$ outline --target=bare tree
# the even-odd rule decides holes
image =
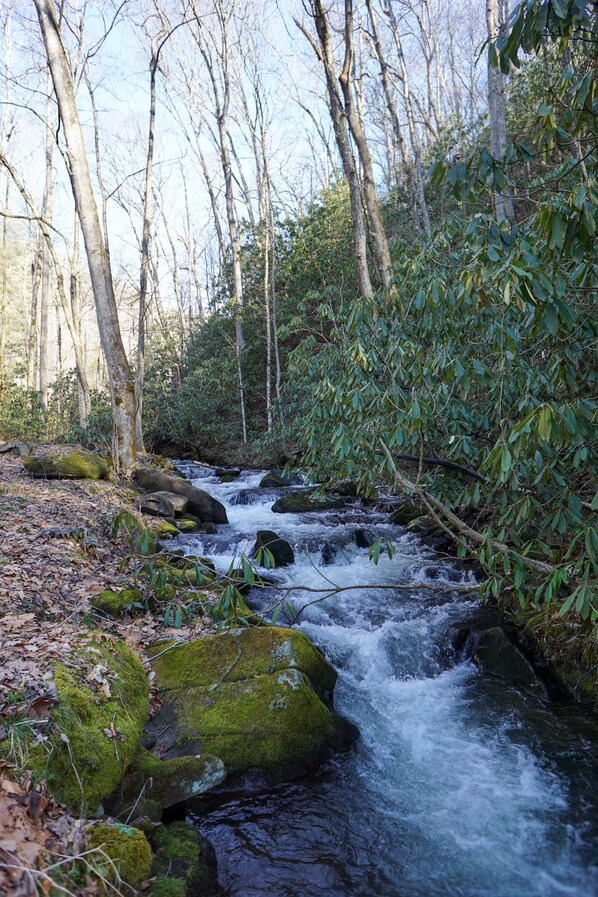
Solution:
[[[246,396],[243,369],[243,352],[245,345],[243,321],[243,306],[244,302],[241,260],[241,245],[235,207],[234,181],[230,149],[229,117],[231,98],[229,35],[232,15],[236,12],[235,3],[231,3],[226,10],[220,0],[212,0],[209,7],[212,19],[217,27],[205,28],[203,18],[195,0],[190,0],[196,27],[191,30],[205,65],[211,87],[213,108],[217,129],[218,147],[224,180],[226,211],[232,261],[235,317],[235,337],[237,372],[239,387],[243,442],[247,442]]]
[[[136,451],[135,436],[135,406],[134,385],[123,342],[119,323],[109,258],[106,252],[103,235],[90,176],[86,151],[76,103],[73,83],[66,53],[63,46],[52,0],[34,0],[65,135],[70,178],[85,245],[101,340],[107,367],[112,403],[113,429],[113,451],[115,464],[119,473],[128,474],[134,463]]]
[[[310,43],[324,70],[330,115],[344,172],[349,188],[354,238],[354,252],[356,263],[357,286],[360,294],[366,297],[372,297],[374,293],[368,265],[367,252],[367,225],[363,207],[361,187],[357,166],[352,151],[338,80],[332,46],[330,26],[322,3],[318,0],[312,0],[312,10],[319,42],[315,40],[305,25],[297,20],[295,22]]]

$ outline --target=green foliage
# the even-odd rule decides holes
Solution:
[[[33,441],[49,439],[59,442],[79,444],[88,447],[110,448],[112,427],[110,405],[106,395],[97,391],[91,391],[91,412],[85,427],[81,427],[79,419],[76,375],[71,372],[57,378],[49,388],[47,413],[44,418],[40,394],[37,390],[27,389],[15,382],[5,383],[0,392],[0,433],[8,437]]]
[[[512,32],[490,50],[503,69],[516,63],[518,49],[535,52],[549,33],[559,43],[560,70],[552,82],[552,97],[537,104],[535,121],[526,123],[529,142],[513,142],[502,160],[493,159],[483,145],[459,162],[437,161],[431,173],[433,186],[450,190],[460,205],[428,245],[395,244],[394,283],[387,296],[322,303],[319,314],[327,329],[305,337],[292,356],[292,379],[304,390],[306,458],[321,476],[356,476],[363,483],[394,479],[393,465],[383,451],[446,458],[479,472],[484,479],[466,478],[429,468],[407,475],[446,506],[466,515],[479,539],[457,533],[464,551],[473,551],[489,573],[486,589],[495,595],[510,587],[521,604],[556,604],[562,614],[574,609],[584,619],[598,620],[596,581],[598,549],[594,495],[597,471],[596,270],[595,241],[597,205],[595,170],[597,80],[589,49],[574,45],[565,66],[563,53],[580,22],[587,28],[586,3],[524,3],[513,17]],[[492,193],[510,191],[516,202],[516,221],[499,225],[492,215]]]

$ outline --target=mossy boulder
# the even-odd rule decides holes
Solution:
[[[54,797],[78,811],[82,807],[93,811],[116,790],[126,769],[138,750],[139,740],[149,713],[149,691],[146,675],[138,656],[124,642],[94,641],[69,658],[68,664],[58,664],[53,671],[59,702],[51,709],[49,737],[43,746],[32,744],[27,765],[31,768],[36,778],[45,780]],[[98,671],[96,675],[88,676],[94,670]]]
[[[272,511],[278,513],[305,513],[338,509],[342,508],[346,505],[341,496],[334,494],[329,494],[322,496],[317,496],[312,492],[294,492],[283,496],[276,501],[272,507]]]
[[[142,791],[145,797],[158,804],[164,810],[192,799],[214,788],[225,779],[226,773],[223,763],[219,758],[205,754],[201,756],[186,755],[163,760],[144,748],[140,748],[123,783],[122,793],[124,806],[132,805]]]
[[[190,518],[185,515],[184,516],[176,520],[175,525],[180,533],[190,533],[195,532],[199,529],[199,525],[196,520]]]
[[[32,453],[23,458],[23,463],[26,471],[32,476],[37,477],[71,479],[77,479],[82,478],[95,480],[104,479],[108,476],[109,468],[107,461],[103,458],[78,446],[40,446]]]
[[[104,590],[91,600],[92,607],[104,614],[114,618],[118,617],[127,609],[134,609],[134,606],[143,603],[143,596],[139,589],[123,589],[117,592],[112,590]]]
[[[156,745],[165,758],[191,754],[210,754],[221,758],[228,774],[237,775],[259,773],[270,782],[294,777],[319,764],[336,749],[343,747],[355,736],[355,728],[332,711],[331,697],[337,675],[334,669],[302,633],[284,628],[267,627],[245,629],[196,640],[163,653],[164,642],[149,651],[161,655],[152,662],[163,705],[156,717],[145,729],[156,736]]]
[[[210,846],[200,838],[196,829],[185,822],[176,822],[166,826],[160,826],[155,832],[152,839],[155,851],[152,873],[157,876],[148,893],[152,897],[198,897],[209,892],[214,886],[215,861]]]
[[[105,866],[102,870],[104,877],[110,882],[117,882],[119,878],[128,885],[135,886],[149,876],[152,868],[152,850],[144,834],[137,829],[120,823],[109,824],[99,823],[90,827],[87,831],[88,849],[97,849],[106,859]]]
[[[151,531],[160,539],[166,539],[173,538],[179,535],[181,530],[178,528],[173,519],[161,519],[155,521],[151,526]]]

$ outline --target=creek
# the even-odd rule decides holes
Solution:
[[[598,741],[595,717],[567,703],[544,704],[518,691],[503,680],[484,674],[452,647],[449,629],[477,607],[474,599],[448,590],[413,591],[381,589],[374,586],[428,581],[435,586],[474,579],[454,561],[439,556],[404,528],[388,524],[388,515],[354,501],[343,510],[302,514],[272,513],[272,502],[289,490],[259,489],[262,473],[245,472],[232,483],[222,484],[209,469],[181,461],[178,469],[225,504],[230,521],[214,535],[180,536],[175,543],[189,553],[210,557],[224,573],[234,557],[251,551],[257,529],[272,529],[295,548],[296,564],[273,572],[279,587],[371,584],[372,588],[343,592],[307,609],[298,624],[338,669],[335,709],[355,722],[362,734],[357,744],[310,775],[257,794],[227,796],[206,804],[193,818],[217,854],[219,884],[225,897],[574,897],[598,896]],[[389,538],[397,551],[392,560],[384,554],[375,566],[359,543],[368,539]],[[270,606],[274,593],[253,590],[248,600],[255,610]],[[290,601],[297,609],[315,596],[297,590]]]

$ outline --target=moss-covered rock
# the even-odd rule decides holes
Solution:
[[[118,592],[111,590],[104,590],[92,599],[92,607],[104,614],[115,618],[120,616],[127,608],[133,609],[136,604],[142,604],[143,600],[143,596],[138,589],[123,589]]]
[[[26,472],[35,477],[58,478],[72,479],[85,478],[95,480],[104,479],[108,476],[109,468],[107,461],[103,458],[78,446],[40,446],[31,454],[24,457],[23,462]]]
[[[272,511],[278,513],[307,513],[312,512],[338,509],[343,508],[345,504],[341,496],[333,494],[328,494],[324,496],[317,496],[309,492],[295,492],[283,496],[276,501],[272,507]]]
[[[105,867],[102,871],[107,880],[113,882],[119,878],[128,885],[135,886],[149,876],[152,866],[152,850],[144,834],[137,829],[120,823],[109,824],[99,823],[90,827],[87,831],[88,848],[100,851],[107,858]]]
[[[177,537],[181,531],[175,524],[173,520],[158,519],[151,526],[151,530],[160,539]]]
[[[138,750],[139,739],[149,714],[149,689],[144,669],[138,657],[124,642],[94,642],[65,664],[58,664],[53,672],[59,701],[50,713],[51,734],[43,746],[33,745],[29,755],[28,765],[36,778],[45,780],[56,798],[77,810],[82,807],[93,810],[114,792],[121,780],[124,771]],[[88,681],[87,674],[100,664],[103,675],[110,693],[98,687],[97,692]]]
[[[330,698],[336,679],[336,671],[302,633],[288,629],[268,627],[236,631],[194,641],[160,654],[152,664],[163,702],[160,712],[147,728],[157,738],[157,745],[165,757],[206,753],[222,758],[228,774],[244,774],[259,769],[270,782],[292,777],[317,765],[334,750],[344,746],[355,733],[354,728],[331,710]],[[155,654],[165,651],[162,643],[155,648]]]
[[[178,528],[179,532],[186,533],[196,532],[199,528],[199,525],[196,519],[183,515],[183,517],[177,519],[175,523],[176,527]]]
[[[197,756],[188,755],[165,759],[161,759],[141,747],[123,783],[123,803],[134,802],[142,791],[145,796],[158,804],[164,810],[192,799],[214,788],[225,779],[226,773],[223,763],[219,758],[207,755]]]
[[[215,865],[212,854],[207,843],[201,840],[195,828],[184,822],[176,822],[170,825],[159,827],[155,832],[153,838],[155,854],[152,872],[158,879],[150,888],[150,897],[198,897],[209,892],[213,888]]]

